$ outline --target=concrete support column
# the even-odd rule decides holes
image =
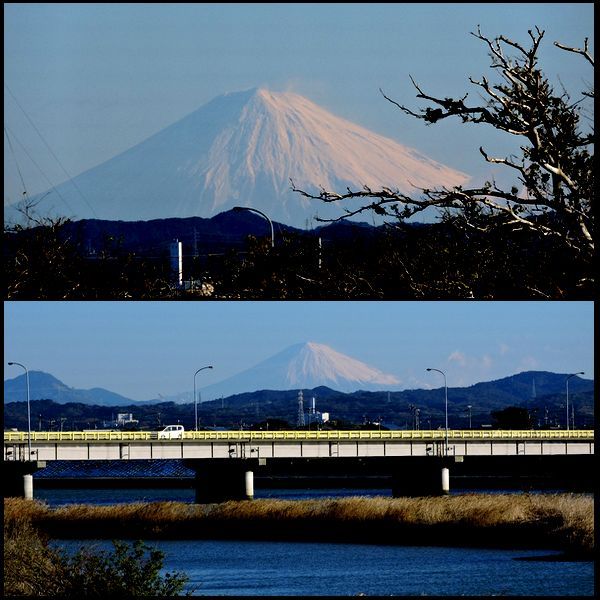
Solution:
[[[23,493],[25,499],[33,499],[33,474],[24,474],[23,477],[23,487],[24,495]]]
[[[412,457],[397,462],[392,473],[392,493],[394,497],[413,496],[432,496],[449,493],[449,469],[442,460],[432,457],[428,457],[421,459],[417,457]]]
[[[441,471],[441,488],[442,494],[449,494],[450,490],[450,476],[448,467],[443,467]]]
[[[254,470],[259,463],[256,459],[191,459],[185,461],[186,466],[193,468],[195,472],[195,503],[214,503],[232,500],[251,500],[254,496]]]
[[[246,499],[252,500],[254,497],[254,475],[252,471],[245,471],[245,491]]]
[[[33,473],[46,465],[46,461],[3,461],[2,493],[4,497],[21,497],[32,500],[34,487],[33,482]]]

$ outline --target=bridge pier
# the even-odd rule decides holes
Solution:
[[[412,496],[431,496],[449,494],[450,490],[450,472],[448,460],[427,457],[422,459],[414,457],[407,460],[398,461],[392,473],[392,493],[393,497]]]
[[[258,464],[256,459],[190,459],[185,461],[185,465],[195,470],[195,503],[210,503],[223,502],[229,500],[252,500],[254,496],[254,472]]]
[[[448,467],[442,467],[441,472],[441,494],[449,494],[450,490],[450,473]]]
[[[46,461],[3,461],[3,497],[22,497],[28,499],[33,499],[34,492],[33,479],[33,473],[39,469],[46,466]]]

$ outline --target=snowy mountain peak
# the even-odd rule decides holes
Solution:
[[[387,390],[398,389],[401,382],[395,376],[384,373],[378,369],[337,351],[326,345],[313,342],[307,342],[293,345],[253,367],[219,383],[201,389],[203,399],[210,400],[229,395],[265,389],[279,390],[300,389],[310,389],[320,386],[326,386],[342,392],[352,392],[360,389],[369,390]]]
[[[356,383],[358,390],[361,385],[390,385],[395,386],[400,383],[396,377],[386,374],[355,359],[340,353],[325,345],[312,342],[308,342],[301,347],[296,356],[291,359],[288,365],[287,374],[288,383],[294,387],[316,387],[305,385],[306,381],[323,381],[315,385],[326,385],[335,389],[339,386],[346,386],[352,382]]]
[[[418,187],[452,186],[465,183],[468,177],[394,141],[334,115],[299,94],[256,88],[219,96],[197,110],[128,150],[60,185],[43,200],[40,210],[54,206],[55,212],[77,219],[94,217],[113,220],[145,220],[159,218],[196,216],[209,217],[238,205],[260,208],[272,219],[301,228],[318,213],[322,217],[340,216],[340,206],[312,201],[290,190],[290,178],[300,188],[317,193],[321,186],[332,191],[353,188],[389,186],[411,194]]]

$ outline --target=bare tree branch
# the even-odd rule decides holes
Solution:
[[[585,57],[592,66],[594,66],[594,59],[589,53],[588,40],[587,36],[584,40],[584,48],[582,49],[571,47],[566,46],[558,42],[554,42],[554,45],[564,50],[575,53],[580,54]]]
[[[497,221],[490,219],[490,223],[538,232],[542,237],[552,237],[569,249],[588,258],[594,254],[592,198],[594,194],[593,163],[594,135],[581,131],[579,102],[572,102],[567,93],[556,94],[538,66],[538,54],[545,32],[536,27],[528,32],[530,42],[527,46],[503,36],[488,38],[479,27],[472,35],[486,44],[491,60],[490,68],[499,75],[499,81],[493,84],[487,77],[468,80],[483,93],[484,105],[466,105],[468,93],[458,98],[437,97],[428,93],[410,76],[417,98],[426,102],[424,107],[414,110],[388,96],[380,89],[384,98],[407,115],[433,124],[450,117],[458,117],[465,123],[482,124],[522,139],[521,157],[492,158],[483,148],[478,149],[486,162],[507,167],[515,172],[519,183],[508,192],[490,184],[478,188],[420,189],[412,196],[389,188],[353,190],[340,194],[322,189],[319,194],[309,194],[296,188],[292,181],[292,189],[308,198],[329,202],[365,199],[370,201],[357,209],[347,210],[338,220],[367,211],[402,220],[412,217],[431,207],[443,210],[448,215],[461,215],[461,221],[469,226],[472,210],[478,206],[503,219]],[[555,42],[559,48],[582,55],[592,66],[594,62],[590,54],[586,37],[583,49],[571,48]],[[476,211],[477,223],[471,224],[480,230],[487,227],[481,223],[482,214]]]

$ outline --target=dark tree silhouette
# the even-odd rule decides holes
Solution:
[[[512,233],[525,231],[539,239],[549,239],[555,248],[563,250],[580,271],[579,285],[588,289],[593,286],[592,261],[594,251],[593,180],[593,156],[594,134],[583,129],[582,122],[584,99],[594,97],[593,90],[582,91],[579,100],[573,100],[567,92],[556,93],[538,65],[538,52],[545,33],[541,30],[529,31],[530,46],[526,47],[504,36],[491,39],[483,35],[479,29],[473,35],[487,46],[491,60],[491,70],[500,77],[496,84],[484,76],[479,80],[469,79],[484,100],[476,105],[467,103],[468,93],[460,98],[441,98],[428,94],[410,77],[419,97],[429,105],[416,111],[390,98],[382,91],[383,97],[406,114],[432,125],[446,118],[456,117],[466,124],[483,124],[521,140],[520,156],[493,157],[481,146],[479,150],[486,162],[507,166],[516,176],[515,185],[505,190],[492,181],[475,188],[420,189],[414,197],[389,188],[352,190],[340,193],[323,189],[316,195],[297,188],[292,181],[292,189],[306,197],[327,202],[360,198],[370,200],[355,210],[346,209],[339,219],[369,211],[403,221],[431,207],[441,208],[443,219],[467,234],[471,231],[485,233],[505,229]],[[589,52],[587,37],[583,49],[568,47],[556,42],[556,46],[565,51],[580,55],[593,67],[594,61]]]

